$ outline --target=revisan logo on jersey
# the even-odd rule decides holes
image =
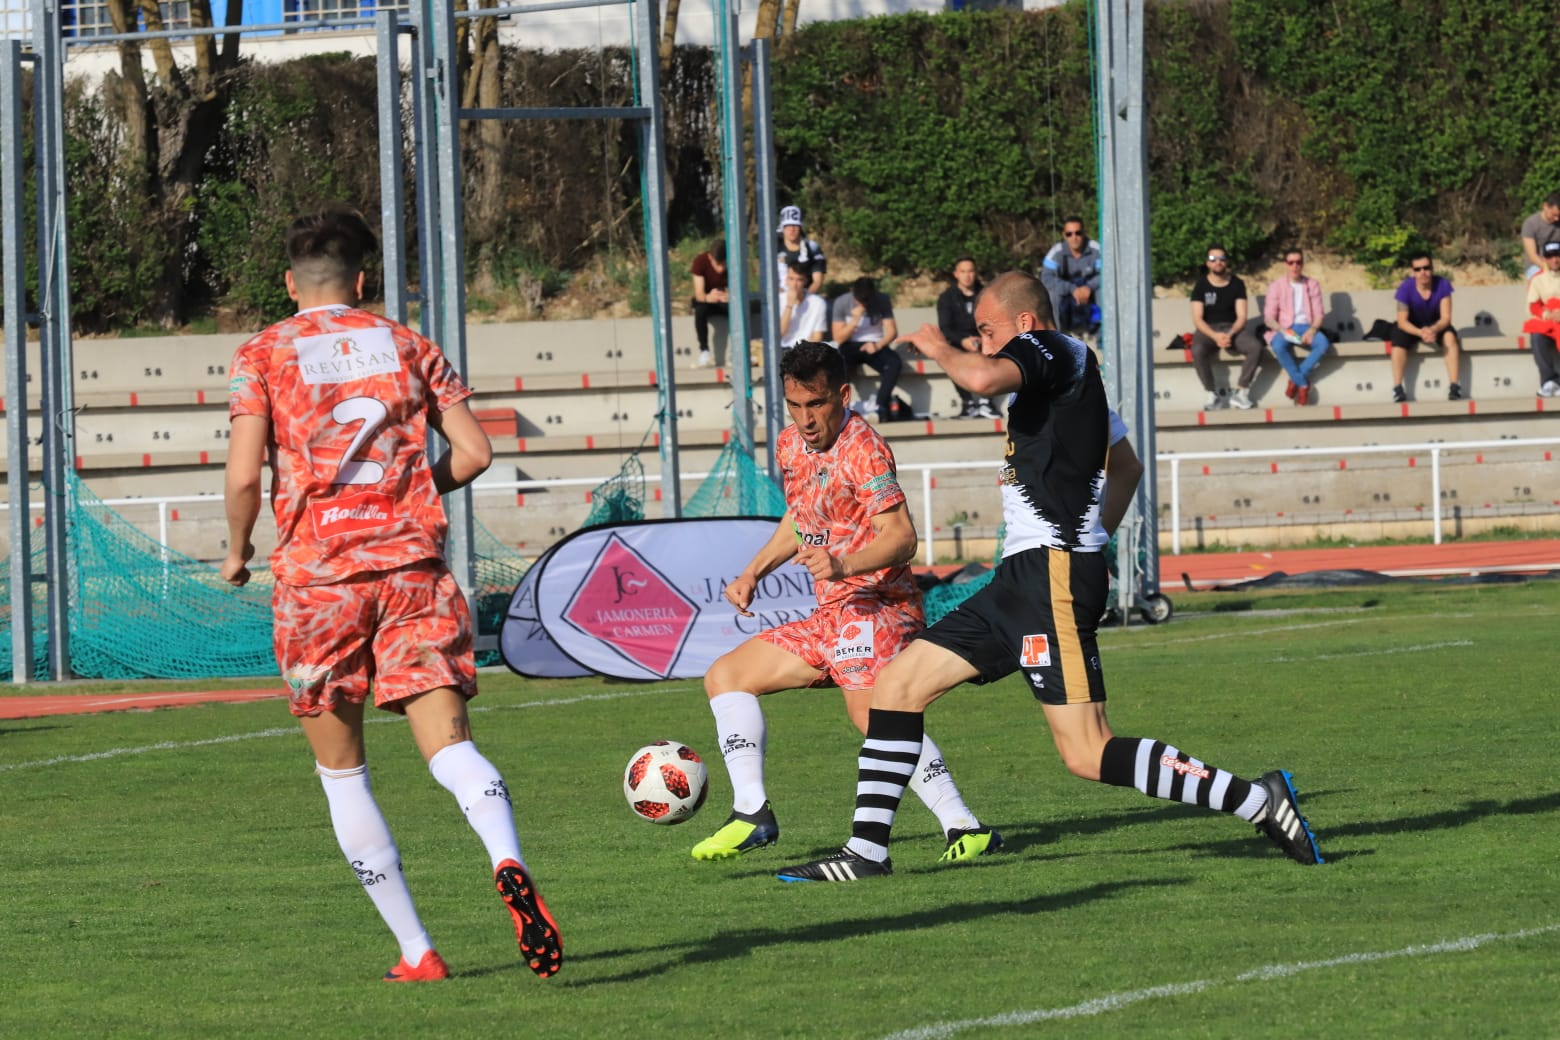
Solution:
[[[330,537],[389,525],[396,521],[393,509],[394,503],[391,497],[379,492],[366,492],[337,499],[329,503],[313,503],[310,507],[316,534],[321,537]]]

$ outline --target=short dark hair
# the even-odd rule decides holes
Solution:
[[[1560,207],[1560,192],[1556,192],[1548,195],[1544,200],[1544,205],[1551,207]]]
[[[1422,250],[1410,254],[1409,260],[1411,265],[1416,261],[1423,259],[1429,261],[1433,264],[1434,260],[1432,254],[1427,250]]]
[[[1229,253],[1228,249],[1218,242],[1208,245],[1206,252],[1210,253],[1217,251],[1225,254],[1226,258],[1228,257]]]
[[[782,380],[788,378],[803,384],[811,383],[821,374],[827,377],[830,388],[843,386],[848,378],[848,370],[843,357],[833,345],[826,342],[803,341],[781,352],[780,372]]]
[[[708,252],[712,258],[721,263],[725,263],[727,254],[726,243],[723,238],[716,238],[709,243]]]
[[[810,280],[814,269],[814,265],[812,261],[805,261],[798,258],[786,257],[786,263],[789,269],[797,272],[805,278]]]
[[[869,276],[864,275],[854,280],[851,285],[851,295],[860,303],[869,304],[877,291],[875,280]]]
[[[334,205],[297,217],[289,227],[286,236],[286,248],[295,279],[318,285],[349,285],[363,268],[364,257],[378,249],[376,236],[360,212],[347,206]]]
[[[1292,246],[1284,249],[1281,255],[1285,261],[1292,254],[1299,254],[1302,259],[1304,258],[1304,252],[1300,247]]]
[[[1030,273],[1021,271],[1009,271],[997,276],[983,291],[981,299],[990,296],[1010,319],[1021,313],[1032,313],[1040,323],[1049,328],[1055,328],[1055,318],[1049,294],[1042,282]]]
[[[1080,227],[1086,230],[1087,224],[1081,216],[1069,216],[1063,220],[1063,228],[1065,229],[1066,225],[1072,223],[1076,223],[1080,225]]]

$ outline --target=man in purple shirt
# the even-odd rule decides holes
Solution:
[[[1449,386],[1447,400],[1458,401],[1464,396],[1458,377],[1461,351],[1459,338],[1452,326],[1452,286],[1447,279],[1434,273],[1432,260],[1428,253],[1419,253],[1411,259],[1411,277],[1405,279],[1396,291],[1397,317],[1390,336],[1393,383],[1392,396],[1395,403],[1409,400],[1403,383],[1409,352],[1421,345],[1444,347]]]

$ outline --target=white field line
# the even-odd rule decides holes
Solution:
[[[1030,1025],[1034,1023],[1092,1017],[1148,1000],[1196,993],[1210,988],[1287,977],[1310,971],[1400,958],[1472,951],[1484,945],[1560,932],[1560,922],[1507,933],[1488,933],[1421,945],[1412,945],[1394,950],[1361,952],[1320,960],[1267,965],[1226,978],[1208,978],[1106,995],[1065,1007],[1008,1012],[987,1017],[937,1023],[890,1034],[883,1040],[941,1040],[969,1030]]]
[[[1164,647],[1222,640],[1335,627],[1360,624],[1358,616],[1335,620],[1279,626],[1257,629],[1232,629],[1207,635],[1156,640],[1149,642],[1123,644],[1112,642],[1108,648],[1113,654],[1125,650],[1152,650]]]
[[[142,746],[110,749],[105,751],[17,763],[0,764],[0,772],[88,762],[169,750],[178,750],[234,743],[242,741],[301,734],[297,725],[188,741],[168,741]],[[674,687],[661,689],[629,689],[610,693],[592,694],[507,705],[473,705],[470,710],[471,714],[486,712],[556,707],[588,702],[687,692],[692,688]],[[393,723],[402,721],[398,716],[385,714],[366,718],[365,724]]]
[[[1107,647],[1113,654],[1125,650],[1151,650],[1170,646],[1326,628],[1358,624],[1360,620],[1356,612],[1350,611],[1354,616],[1335,620],[1249,629],[1235,628],[1208,635],[1163,639],[1134,643],[1110,642]],[[1381,621],[1409,621],[1442,620],[1471,617],[1471,614],[1438,614],[1434,615],[1398,615],[1381,617]],[[1111,630],[1102,628],[1099,633],[1104,636]]]
[[[1287,663],[1316,661],[1418,652],[1451,647],[1470,647],[1476,644],[1471,640],[1456,640],[1444,642],[1385,648],[1377,650],[1364,650],[1346,653],[1297,656],[1277,655],[1268,660],[1274,663]]]

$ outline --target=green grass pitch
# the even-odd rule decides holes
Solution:
[[[1536,1036],[1553,1031],[1560,978],[1560,581],[1499,585],[1396,585],[1370,589],[1178,596],[1174,622],[1101,634],[1112,724],[1119,735],[1156,737],[1245,776],[1288,767],[1329,862],[1318,869],[1294,865],[1240,820],[1081,781],[1063,771],[1033,699],[1015,682],[953,690],[927,716],[972,807],[1006,834],[1011,851],[963,866],[938,866],[942,841],[928,812],[907,800],[894,835],[895,877],[852,885],[781,885],[773,870],[833,850],[848,836],[858,741],[833,690],[770,696],[769,788],[782,826],[781,844],[731,863],[694,863],[687,850],[723,820],[730,792],[698,683],[536,682],[487,673],[472,716],[479,745],[509,779],[526,855],[566,940],[563,972],[542,982],[522,966],[479,842],[422,764],[401,721],[386,715],[368,728],[372,775],[425,923],[455,976],[446,983],[391,987],[377,978],[398,959],[393,943],[337,850],[307,748],[281,701],[0,723],[0,1037],[473,1037],[1335,1037]],[[658,737],[682,740],[710,757],[712,793],[702,813],[684,826],[656,827],[634,818],[620,793],[621,771],[633,749]]]

